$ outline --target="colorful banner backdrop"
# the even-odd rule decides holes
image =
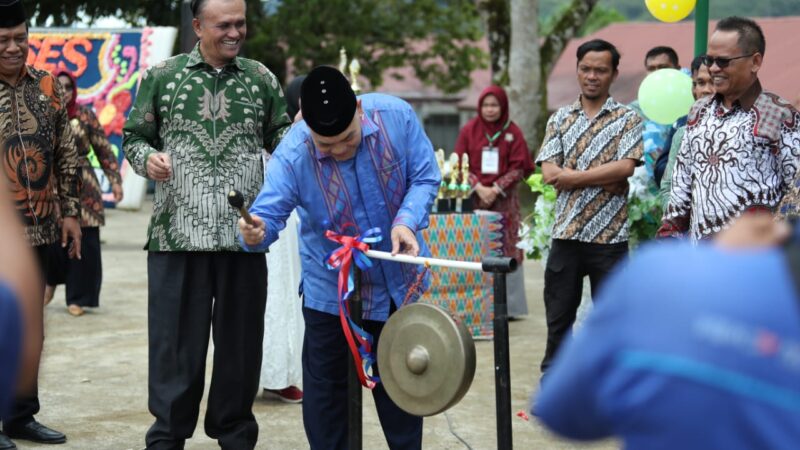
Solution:
[[[122,128],[134,101],[140,75],[149,66],[168,57],[171,53],[176,33],[175,28],[153,28],[97,31],[74,29],[37,29],[33,28],[29,37],[30,48],[27,61],[29,65],[54,73],[61,70],[67,70],[73,73],[77,79],[78,89],[78,104],[92,106],[119,160],[124,181],[130,169],[122,154]],[[110,190],[110,185],[93,152],[89,156],[104,192],[104,200],[110,203],[113,199]],[[158,48],[152,47],[157,42]]]
[[[437,267],[432,267],[433,280],[428,291],[421,297],[420,301],[438,306],[449,312],[458,320],[464,323],[474,337],[489,338],[493,336],[493,279],[491,274]],[[480,262],[484,256],[502,256],[502,215],[488,211],[477,214],[431,214],[429,227],[422,232],[423,236],[431,251],[433,257],[463,261]]]

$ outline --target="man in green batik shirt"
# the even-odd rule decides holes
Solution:
[[[149,227],[146,247],[148,254],[149,409],[156,419],[145,437],[148,449],[181,448],[194,431],[204,387],[204,373],[209,333],[212,326],[215,352],[204,431],[224,448],[254,448],[259,430],[252,412],[252,404],[257,392],[261,360],[267,273],[264,254],[243,252],[236,237],[238,213],[226,203],[229,190],[240,189],[247,205],[257,196],[263,181],[262,153],[273,149],[290,123],[277,78],[261,63],[237,57],[246,33],[245,0],[195,0],[191,2],[194,30],[200,41],[191,53],[173,57],[144,72],[136,101],[124,129],[124,152],[134,171],[156,182],[154,210]]]

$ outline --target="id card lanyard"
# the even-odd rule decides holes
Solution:
[[[482,151],[481,166],[481,170],[482,174],[495,175],[499,173],[499,149],[493,144],[507,129],[510,124],[510,120],[508,120],[501,130],[497,131],[493,136],[489,136],[488,133],[484,133],[488,141],[488,146],[484,147]]]

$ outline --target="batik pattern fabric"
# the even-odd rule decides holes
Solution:
[[[173,174],[169,180],[156,183],[153,215],[149,224],[147,249],[151,251],[242,251],[236,238],[238,213],[228,205],[227,195],[233,188],[243,193],[245,206],[253,202],[263,182],[262,151],[272,152],[290,123],[285,111],[286,105],[276,77],[262,63],[238,57],[218,71],[203,60],[198,44],[191,53],[178,55],[156,65],[144,73],[135,103],[124,129],[123,147],[127,158],[136,173],[145,176],[148,157],[155,152],[162,152],[170,156]]]
[[[36,246],[52,243],[61,238],[57,220],[59,212],[65,217],[77,217],[80,213],[79,192],[81,183],[79,178],[80,160],[71,127],[69,126],[62,87],[50,73],[26,66],[15,87],[0,81],[0,155],[2,159],[1,169],[7,181],[14,204],[25,226],[25,234],[31,245]]]
[[[594,119],[589,119],[583,110],[580,99],[571,105],[560,108],[548,121],[546,134],[536,163],[549,162],[563,168],[586,170],[611,162],[632,159],[639,165],[643,154],[641,120],[635,112],[609,97]],[[588,243],[611,244],[626,242],[629,237],[627,195],[614,194],[599,187],[592,186],[570,190],[560,190],[557,195],[554,225],[552,235],[553,239],[575,240]]]
[[[708,238],[726,228],[732,220],[748,210],[776,210],[786,192],[793,186],[800,156],[800,113],[787,102],[774,94],[762,91],[758,83],[729,109],[724,108],[721,97],[717,96],[699,100],[692,109],[673,173],[670,201],[663,218],[659,237],[678,237],[687,235],[694,240]]]
[[[489,205],[483,202],[477,194],[472,196],[474,204],[477,209],[485,210],[495,212],[502,214],[503,228],[503,236],[502,240],[503,248],[503,256],[514,257],[520,265],[524,260],[524,251],[516,246],[520,241],[519,232],[521,221],[518,187],[517,183],[523,176],[523,170],[512,170],[505,173],[502,177],[498,178],[497,186],[508,186],[511,188],[501,187],[503,193],[497,196],[494,202]],[[470,183],[474,186],[477,180],[474,176],[470,175]]]
[[[422,233],[430,248],[432,257],[460,261],[479,261],[485,256],[504,256],[504,236],[503,215],[491,211],[474,214],[431,214],[430,226]],[[448,312],[465,325],[474,337],[493,337],[493,307],[494,303],[493,278],[489,273],[437,267],[431,269],[433,275],[430,287],[419,300],[437,306]]]
[[[105,175],[111,183],[121,185],[121,179],[117,158],[95,114],[88,107],[79,107],[77,116],[70,121],[80,156],[82,189],[80,194],[81,214],[80,227],[96,227],[105,225],[104,210],[101,185],[88,157],[90,149],[93,151]]]
[[[669,151],[668,160],[663,176],[659,190],[659,193],[661,197],[662,208],[665,212],[669,203],[669,198],[672,186],[672,177],[683,137],[684,137],[686,129],[685,124],[677,129],[673,137],[673,140]]]

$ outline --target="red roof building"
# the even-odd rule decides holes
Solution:
[[[694,22],[686,21],[672,24],[653,22],[616,23],[583,38],[571,41],[560,58],[549,79],[548,86],[548,103],[551,110],[575,99],[579,93],[575,77],[576,52],[579,45],[587,40],[598,38],[606,40],[617,46],[621,54],[620,71],[618,79],[612,87],[612,95],[621,102],[629,102],[635,99],[639,85],[646,75],[643,58],[648,50],[659,45],[666,45],[676,49],[682,67],[688,67],[694,55]],[[756,18],[764,32],[766,40],[766,53],[759,77],[764,88],[777,94],[790,101],[796,101],[800,95],[800,35],[800,17]],[[715,21],[709,25],[709,33],[713,32]]]

